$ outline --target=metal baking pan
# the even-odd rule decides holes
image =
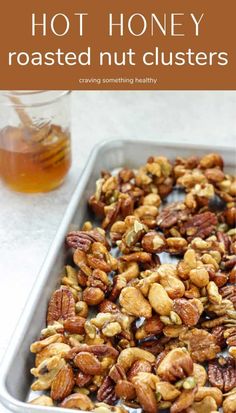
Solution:
[[[185,144],[170,144],[151,141],[117,140],[111,140],[94,147],[79,181],[46,259],[37,279],[11,341],[0,368],[0,400],[10,411],[23,413],[32,412],[58,412],[71,413],[71,409],[66,409],[37,406],[27,404],[32,378],[29,370],[34,364],[34,357],[29,350],[30,344],[38,338],[41,330],[45,325],[45,317],[48,301],[52,292],[59,284],[61,272],[66,260],[66,253],[64,240],[68,230],[78,229],[84,221],[89,218],[89,212],[87,206],[87,198],[94,192],[95,182],[98,178],[102,169],[112,170],[125,166],[136,168],[145,162],[150,155],[164,155],[171,159],[180,156],[186,157],[194,154],[200,156],[208,152],[217,151],[224,157],[227,171],[232,172],[235,166],[235,148],[200,146]]]

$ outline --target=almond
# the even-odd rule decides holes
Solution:
[[[158,315],[154,315],[149,319],[145,321],[144,326],[145,331],[151,334],[157,334],[161,333],[164,327],[164,325],[161,321],[159,316]]]
[[[156,413],[157,411],[157,403],[156,398],[154,392],[149,385],[143,382],[139,381],[138,380],[135,384],[135,389],[137,394],[137,398],[144,411],[148,413]]]
[[[136,392],[133,384],[130,382],[126,380],[119,380],[116,385],[115,388],[115,392],[118,397],[124,400],[131,400],[135,399],[136,395]]]
[[[54,400],[61,400],[68,396],[71,393],[75,383],[74,379],[73,370],[71,366],[67,364],[67,365],[62,368],[58,373],[52,382],[51,387],[51,398]]]
[[[75,317],[70,317],[65,320],[64,325],[65,330],[72,334],[83,334],[84,332],[84,330],[85,318],[78,316],[73,316]]]
[[[87,352],[80,352],[75,356],[74,361],[75,365],[84,373],[88,375],[100,375],[102,372],[102,366],[98,358],[91,353]]]
[[[138,376],[136,375],[140,372],[146,372],[150,373],[152,370],[152,366],[150,362],[143,360],[136,360],[132,365],[132,366],[128,372],[127,376],[130,381],[131,381],[133,377]]]

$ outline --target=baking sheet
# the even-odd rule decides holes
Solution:
[[[172,160],[177,156],[186,157],[192,155],[201,156],[209,152],[218,152],[223,156],[226,166],[226,171],[231,172],[235,169],[235,148],[211,147],[182,144],[160,144],[156,142],[125,140],[119,141],[108,141],[96,146],[91,154],[79,181],[46,259],[31,293],[3,361],[0,372],[0,399],[3,404],[12,411],[24,413],[32,412],[59,412],[70,413],[71,409],[52,408],[30,405],[25,402],[28,398],[32,377],[30,370],[34,364],[34,355],[29,352],[30,344],[38,338],[41,330],[45,325],[45,318],[48,301],[52,292],[60,285],[60,275],[67,258],[67,253],[64,242],[67,232],[80,228],[83,222],[91,217],[87,207],[87,198],[94,192],[95,182],[98,178],[102,169],[112,170],[126,166],[136,168],[145,163],[147,158],[151,155],[163,155]]]

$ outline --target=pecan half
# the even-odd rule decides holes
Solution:
[[[124,380],[126,379],[126,375],[125,371],[122,366],[118,365],[120,364],[116,364],[110,369],[109,376],[116,384],[119,381]]]
[[[117,400],[117,396],[115,393],[115,384],[109,376],[106,376],[103,381],[99,389],[98,388],[97,397],[98,401],[106,403],[110,405],[114,405]]]
[[[219,359],[209,362],[208,371],[208,375],[209,381],[211,385],[217,387],[224,392],[228,392],[236,386],[236,360],[230,357],[225,358],[221,357]]]
[[[179,202],[176,202],[169,205],[163,209],[160,213],[157,218],[157,225],[162,229],[168,229],[179,223],[181,223],[185,221],[187,221],[188,217],[189,217],[190,211],[184,204]]]
[[[212,329],[212,334],[215,336],[216,340],[216,344],[220,346],[221,348],[225,347],[226,343],[226,341],[224,335],[225,327],[223,326],[218,326]]]
[[[181,334],[180,337],[181,340],[188,345],[188,349],[191,355],[192,359],[196,362],[205,362],[203,361],[214,359],[219,351],[220,351],[220,347],[216,343],[216,337],[204,330],[195,328]]]
[[[232,327],[227,329],[224,331],[224,338],[226,339],[226,343],[230,346],[236,346],[236,327]]]
[[[91,382],[92,378],[92,376],[84,373],[83,372],[79,370],[77,374],[75,376],[75,382],[78,387],[83,387],[87,385]]]
[[[113,347],[109,345],[102,345],[104,344],[98,345],[94,345],[80,344],[80,345],[73,347],[66,355],[66,359],[69,360],[73,360],[76,355],[77,354],[81,352],[92,353],[97,356],[102,356],[100,357],[107,355],[107,356],[116,358],[119,354],[118,350],[117,350]]]
[[[75,316],[75,300],[74,300],[72,292],[67,288],[66,287],[62,287],[53,293],[49,302],[47,316],[47,324],[52,324],[56,321],[62,321]]]
[[[208,237],[209,236],[215,231],[217,223],[217,219],[215,214],[213,213],[208,211],[200,214],[197,214],[190,218],[180,227],[180,231],[182,235],[186,235],[189,241],[196,237],[199,237],[203,239]]]
[[[224,299],[225,298],[226,298],[230,300],[233,304],[235,309],[236,309],[236,285],[228,285],[221,288],[220,289],[220,293]]]
[[[99,231],[97,229],[93,229],[89,231],[73,231],[68,234],[66,238],[66,245],[71,248],[77,249],[77,248],[85,252],[89,251],[90,247],[93,242],[99,242],[106,246],[108,250],[110,247],[105,235],[106,234]]]
[[[89,206],[92,210],[95,215],[100,218],[103,218],[104,216],[104,211],[105,203],[100,200],[97,200],[95,196],[93,194],[88,201]]]

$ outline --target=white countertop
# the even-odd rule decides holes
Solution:
[[[11,192],[0,183],[0,296],[0,322],[1,326],[0,343],[0,359],[4,356],[4,352],[41,266],[46,255],[81,171],[94,144],[102,140],[112,138],[121,138],[144,139],[175,142],[200,142],[198,144],[234,146],[236,142],[236,92],[189,92],[170,92],[140,91],[124,92],[120,91],[112,92],[72,92],[72,128],[73,150],[73,164],[66,182],[59,189],[47,194],[27,195]],[[10,412],[0,405],[1,413]]]

